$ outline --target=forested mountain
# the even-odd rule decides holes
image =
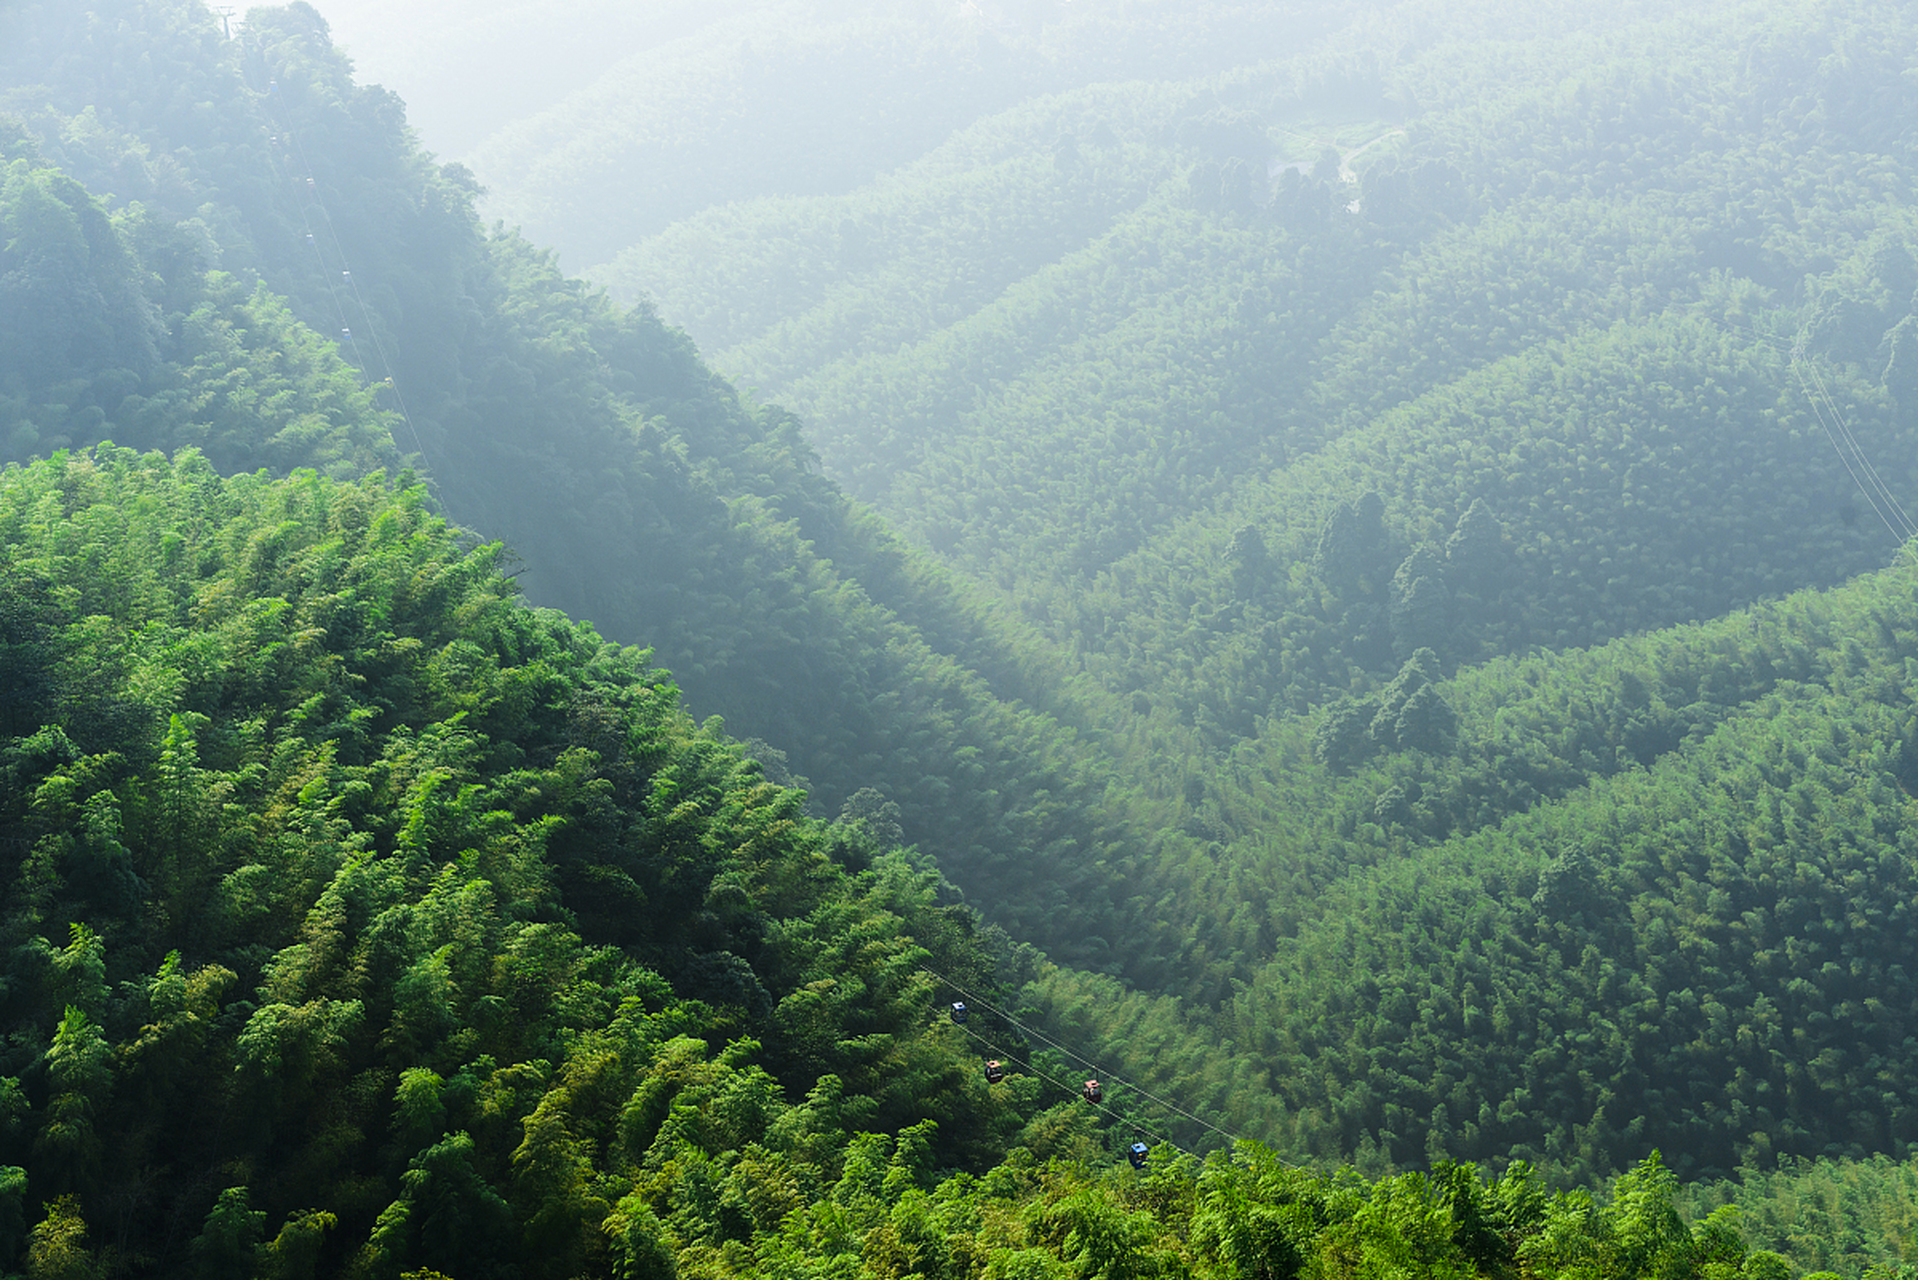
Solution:
[[[876,812],[895,804],[909,838],[937,855],[950,877],[1006,905],[1008,920],[1067,958],[1112,964],[1110,948],[1082,929],[1051,930],[1072,903],[1112,902],[1095,864],[1137,861],[1141,842],[1097,804],[1107,773],[1094,752],[1017,698],[1055,685],[1054,663],[980,624],[960,593],[824,480],[791,415],[746,403],[646,308],[624,312],[557,272],[550,258],[513,233],[484,230],[471,213],[472,175],[419,153],[391,94],[354,85],[317,12],[302,4],[255,14],[241,39],[223,43],[202,11],[127,2],[119,24],[54,4],[16,8],[4,82],[32,137],[14,143],[20,181],[55,185],[70,213],[45,220],[24,204],[11,216],[20,316],[37,315],[32,292],[58,290],[76,262],[105,281],[88,289],[125,318],[38,342],[68,342],[86,383],[47,385],[29,345],[6,403],[14,457],[111,438],[139,447],[201,444],[220,467],[320,465],[344,474],[404,452],[458,520],[510,542],[530,596],[658,651],[695,707],[784,753],[830,813],[864,791]],[[319,456],[290,442],[320,440],[337,455],[347,446],[319,429],[327,405],[303,406],[251,373],[224,389],[197,385],[203,329],[253,334],[256,322],[202,317],[203,299],[240,289],[255,307],[336,338],[340,390],[362,401],[330,421],[385,425],[393,444],[370,436],[358,458]],[[202,421],[215,409],[233,418],[231,447]],[[100,84],[99,66],[145,68]],[[288,445],[269,452],[247,432]]]
[[[764,196],[719,206],[637,242],[594,275],[683,323],[721,368],[801,414],[831,476],[1029,626],[1083,681],[1048,709],[1115,755],[1122,775],[1178,815],[1130,886],[1130,980],[1222,1008],[1185,1034],[1116,989],[1063,977],[1053,1010],[1202,1095],[1330,1152],[1375,1142],[1396,1162],[1441,1149],[1486,1157],[1533,1142],[1497,1113],[1534,1114],[1538,1070],[1554,1075],[1542,1158],[1601,1168],[1644,1139],[1716,1168],[1782,1139],[1799,1153],[1905,1147],[1890,1101],[1849,1118],[1872,1070],[1792,1095],[1817,1123],[1725,1104],[1732,1041],[1760,1040],[1780,994],[1740,988],[1726,965],[1698,973],[1727,1017],[1691,1101],[1630,1100],[1571,1048],[1620,1026],[1622,987],[1567,1004],[1567,978],[1539,978],[1566,1024],[1497,1039],[1497,1084],[1448,1057],[1475,1022],[1447,1023],[1444,1054],[1401,1059],[1407,1031],[1352,1027],[1340,983],[1458,990],[1478,938],[1520,938],[1540,879],[1569,845],[1590,852],[1629,904],[1630,930],[1588,940],[1662,1001],[1697,983],[1627,956],[1689,871],[1626,875],[1631,843],[1593,815],[1621,807],[1676,844],[1687,806],[1649,797],[1723,786],[1739,799],[1712,836],[1739,867],[1755,858],[1745,810],[1799,783],[1732,784],[1737,757],[1691,756],[1717,733],[1748,747],[1784,712],[1751,644],[1708,682],[1627,661],[1631,693],[1581,667],[1551,695],[1550,745],[1510,733],[1538,654],[1686,624],[1886,565],[1911,528],[1915,253],[1910,17],[1874,6],[1713,4],[1573,10],[1496,4],[1394,6],[1303,51],[1253,44],[1233,71],[1145,84],[1090,84],[990,116],[860,190],[829,197]],[[1858,764],[1879,782],[1850,904],[1888,929],[1846,943],[1859,965],[1887,962],[1899,927],[1872,915],[1900,899],[1905,855],[1878,860],[1904,819],[1897,772]],[[1825,913],[1779,910],[1799,895],[1745,867],[1705,917],[1725,929],[1756,905],[1792,944],[1780,981],[1795,981]],[[1390,884],[1446,881],[1489,840],[1515,841],[1506,871],[1467,882],[1409,952]],[[1329,939],[1375,912],[1383,954],[1342,954]],[[1840,735],[1870,760],[1904,740],[1896,719]],[[1845,669],[1843,628],[1820,634],[1815,683]],[[1788,1029],[1803,1056],[1827,1010],[1806,1005]],[[1859,691],[1840,681],[1820,715],[1848,719]],[[1710,630],[1664,632],[1678,649],[1721,643]],[[1307,1013],[1275,993],[1322,984]],[[1206,1065],[1167,1063],[1182,1035]],[[1809,865],[1805,833],[1784,838],[1792,863]],[[1906,655],[1889,640],[1875,659],[1895,671]],[[1671,1046],[1631,1051],[1671,1067]]]
[[[485,175],[419,147],[393,94],[361,84],[305,4],[252,11],[232,33],[197,3],[17,4],[0,13],[0,430],[7,453],[8,1053],[0,1238],[41,1275],[75,1267],[874,1275],[1360,1272],[1777,1275],[1666,1171],[1730,1171],[1776,1248],[1803,1193],[1876,1206],[1913,1144],[1912,693],[1918,626],[1909,561],[1893,562],[1912,476],[1909,19],[1848,5],[1624,7],[1577,18],[1490,5],[1316,12],[1325,39],[1273,49],[1253,8],[1196,6],[1164,42],[1173,79],[1125,84],[1149,10],[852,9],[805,28],[794,67],[844,67],[847,97],[793,100],[787,125],[825,128],[871,87],[851,69],[911,31],[1010,74],[795,198],[793,169],[718,154],[760,177],[634,247],[601,275],[658,303],[630,311],[475,214]],[[1352,1160],[1377,1180],[1316,1179],[1249,1153],[1131,1182],[1086,1173],[1096,1112],[1056,1106],[1078,1062],[1017,1043],[1033,1027],[1151,1092],[1127,1091],[1098,1139],[1262,1137],[1293,1159]],[[1015,1018],[1011,1089],[986,1090],[966,1031],[930,1028],[923,964],[979,989]],[[141,1044],[176,1003],[235,1084],[161,1084]],[[746,753],[676,711],[663,675],[513,592],[649,648]],[[1819,1227],[1814,1257],[1851,1270],[1900,1261],[1899,1247]],[[1493,1181],[1447,1163],[1526,1161],[1611,1200],[1548,1199],[1523,1162]],[[670,321],[785,408],[755,403],[713,372]],[[743,1090],[749,1115],[658,1142]],[[471,928],[440,918],[434,886],[471,893]],[[539,181],[584,209],[591,167]],[[148,1103],[169,1089],[196,1106],[147,1131]],[[723,21],[798,22],[798,10],[743,7]],[[103,1163],[97,1135],[130,1135],[127,1161]]]

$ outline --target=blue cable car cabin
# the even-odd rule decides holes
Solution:
[[[953,1003],[950,1007],[951,1018],[954,1023],[963,1025],[968,1020],[969,1011],[965,1003],[962,1001]]]
[[[1127,1151],[1128,1159],[1134,1169],[1143,1169],[1146,1165],[1150,1148],[1143,1142],[1134,1142]]]

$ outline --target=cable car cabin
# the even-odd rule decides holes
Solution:
[[[989,1060],[985,1066],[985,1078],[989,1084],[997,1084],[1005,1078],[1006,1072],[1001,1062],[997,1060]]]
[[[1100,1104],[1103,1100],[1103,1087],[1098,1079],[1089,1079],[1084,1082],[1082,1089],[1082,1095],[1089,1103]]]
[[[1127,1151],[1128,1159],[1134,1169],[1143,1169],[1146,1165],[1150,1150],[1147,1144],[1140,1142],[1134,1142]]]
[[[969,1010],[964,1002],[954,1002],[950,1007],[950,1013],[951,1019],[954,1023],[963,1025],[968,1020]]]

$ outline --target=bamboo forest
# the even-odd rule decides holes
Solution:
[[[0,0],[0,1280],[662,1280],[1415,1280],[1918,1280],[1918,10],[1877,0],[292,0]]]

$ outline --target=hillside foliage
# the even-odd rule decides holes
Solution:
[[[1549,1195],[1522,1163],[1492,1181],[1456,1165],[1374,1181],[1291,1169],[1251,1143],[1201,1164],[1163,1144],[1139,1173],[1100,1157],[1092,1110],[1034,1074],[987,1086],[947,1023],[932,1020],[930,966],[990,984],[969,914],[934,905],[933,877],[875,846],[864,825],[819,823],[738,750],[685,717],[664,674],[559,615],[514,603],[494,545],[464,548],[413,487],[319,477],[219,479],[203,458],[101,449],[0,475],[0,669],[7,679],[0,817],[16,849],[1,885],[6,1047],[0,1058],[0,1259],[33,1275],[542,1276],[1352,1274],[1387,1265],[1462,1276],[1789,1276],[1779,1254],[1747,1251],[1724,1210],[1691,1225],[1675,1209],[1676,1179],[1653,1158],[1619,1181],[1603,1204],[1584,1192]]]

